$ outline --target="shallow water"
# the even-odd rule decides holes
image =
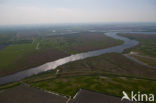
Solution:
[[[30,68],[30,69],[15,73],[15,74],[10,75],[3,77],[0,78],[0,85],[16,81],[18,81],[27,77],[29,77],[43,72],[57,68],[59,66],[70,62],[79,60],[84,59],[90,57],[96,56],[107,53],[111,53],[115,52],[120,53],[124,51],[124,49],[130,48],[139,44],[139,42],[135,40],[131,40],[127,38],[117,35],[117,33],[115,32],[108,32],[110,33],[106,33],[104,34],[110,37],[121,40],[122,40],[125,42],[121,45],[112,47],[104,49],[97,50],[88,52],[82,53],[77,54],[62,58],[55,61],[49,62],[42,65],[34,68]]]
[[[156,32],[129,32],[127,33],[134,34],[144,34],[148,35],[149,34],[156,35]],[[125,33],[126,33],[126,32],[125,31]]]
[[[0,50],[1,50],[8,46],[8,44],[0,44]]]

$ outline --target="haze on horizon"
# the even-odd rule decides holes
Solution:
[[[27,24],[58,23],[77,23],[108,22],[156,22],[156,0],[0,0],[0,25],[21,24]]]

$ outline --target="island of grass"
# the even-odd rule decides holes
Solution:
[[[129,56],[131,56],[143,62],[148,65],[155,67],[156,67],[156,35],[154,34],[137,34],[128,33],[124,34],[121,34],[119,35],[124,36],[130,39],[134,39],[139,41],[140,44],[137,46],[133,48],[127,50],[127,51],[129,54]]]
[[[33,35],[29,35],[25,37],[25,34],[22,34],[18,33],[12,37],[13,36],[5,37],[8,39],[4,42],[7,42],[10,44],[8,46],[0,50],[0,76],[4,76],[13,73],[26,69],[40,65],[41,65],[47,62],[52,61],[77,53],[90,51],[100,49],[111,47],[117,45],[119,45],[123,43],[122,41],[111,38],[104,35],[104,33],[100,32],[82,32],[78,33],[63,35],[42,36],[33,33],[29,33]],[[5,43],[0,43],[2,44],[1,45]]]

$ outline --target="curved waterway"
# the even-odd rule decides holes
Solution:
[[[34,68],[30,68],[30,69],[15,73],[15,74],[10,75],[3,77],[0,78],[0,85],[12,82],[18,81],[27,77],[29,77],[43,72],[57,68],[59,66],[70,62],[79,60],[84,59],[90,57],[96,56],[107,53],[111,53],[115,52],[118,53],[122,53],[125,49],[130,48],[139,44],[139,42],[135,40],[131,40],[127,38],[117,35],[117,33],[115,32],[109,32],[104,34],[115,39],[118,39],[123,41],[125,42],[121,45],[108,48],[104,49],[97,50],[93,51],[85,52],[86,53],[81,53],[73,55],[59,59],[55,61],[49,62],[42,65]]]

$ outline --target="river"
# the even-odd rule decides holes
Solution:
[[[117,32],[109,32],[104,34],[115,39],[118,39],[124,41],[124,43],[120,45],[104,49],[97,50],[93,51],[85,52],[86,53],[81,53],[73,55],[59,59],[55,61],[49,62],[37,67],[32,68],[19,72],[16,73],[11,75],[5,76],[0,78],[0,85],[12,82],[18,81],[24,79],[24,78],[32,76],[40,73],[45,72],[49,70],[55,69],[59,66],[70,62],[79,60],[84,59],[90,57],[96,56],[107,53],[111,53],[115,52],[118,53],[122,53],[125,49],[130,48],[139,44],[139,42],[135,40],[131,40],[125,37],[124,37],[117,35]]]

